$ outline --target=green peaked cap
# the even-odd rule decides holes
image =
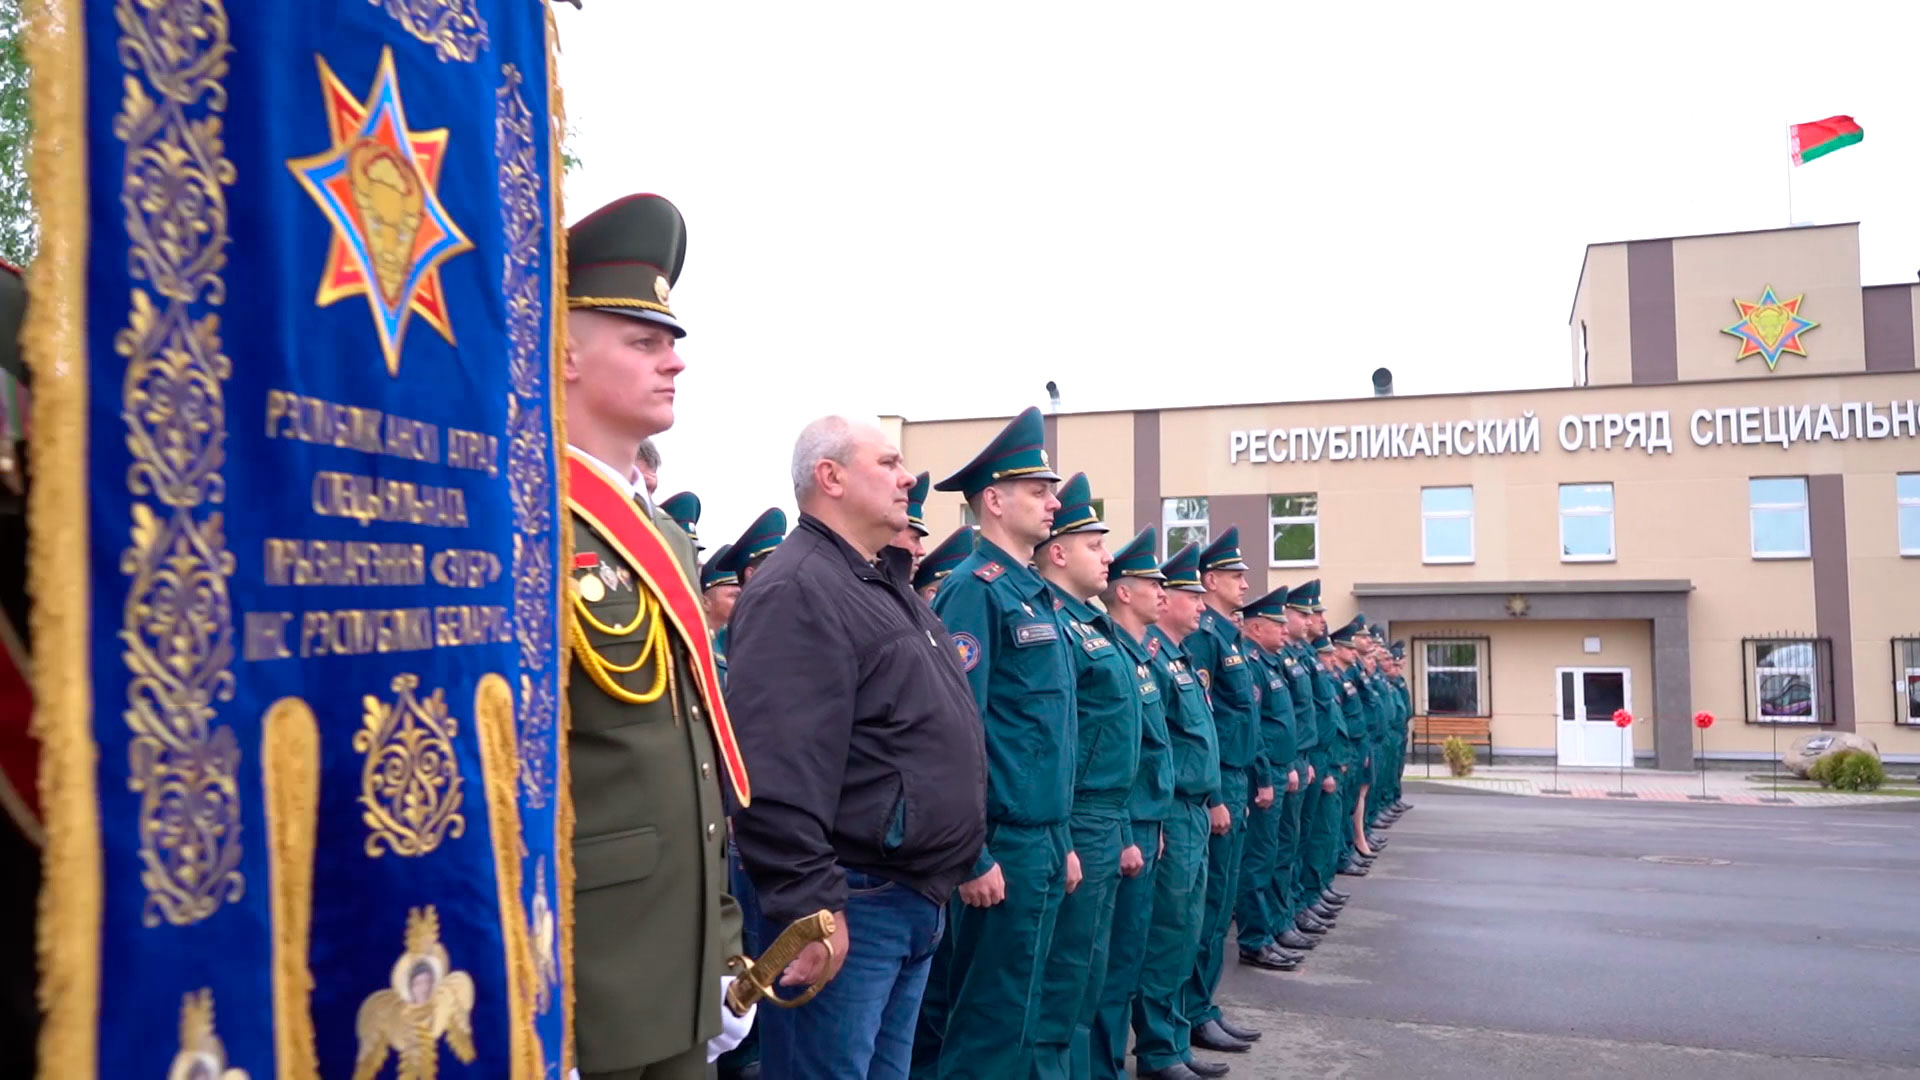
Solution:
[[[1202,572],[1222,570],[1237,570],[1244,571],[1249,569],[1241,554],[1237,526],[1229,526],[1200,553],[1199,566]]]
[[[1051,468],[1044,445],[1045,435],[1043,418],[1038,408],[1030,407],[1012,419],[974,459],[933,486],[938,491],[959,491],[969,499],[996,482],[1019,479],[1057,481],[1061,479]]]
[[[787,520],[783,511],[775,506],[763,512],[733,544],[729,557],[728,568],[737,574],[754,559],[773,551],[781,544],[787,532]]]
[[[1195,593],[1205,593],[1199,569],[1199,546],[1190,542],[1161,563],[1160,568],[1168,588]]]
[[[929,534],[924,519],[924,505],[931,488],[930,473],[922,471],[916,478],[916,482],[909,491],[908,512],[908,525],[919,535],[923,537]]]
[[[1110,532],[1109,527],[1101,521],[1095,509],[1087,475],[1083,472],[1074,474],[1061,485],[1057,497],[1062,505],[1055,514],[1050,536],[1055,537],[1075,533]]]
[[[702,507],[699,497],[691,492],[679,492],[660,501],[659,508],[675,521],[695,544],[699,548],[699,538],[697,529]]]
[[[738,573],[727,564],[732,550],[733,544],[722,544],[703,565],[700,574],[700,587],[703,592],[718,586],[739,584]]]
[[[1239,610],[1248,617],[1261,617],[1284,622],[1289,590],[1283,586],[1241,606]]]
[[[638,193],[617,199],[586,216],[567,230],[568,308],[597,310],[658,323],[682,338],[687,333],[669,306],[670,292],[680,276],[687,249],[686,225],[678,209],[663,196]]]
[[[1130,540],[1115,554],[1108,570],[1108,578],[1110,582],[1126,578],[1166,581],[1166,576],[1157,564],[1158,529],[1154,526],[1148,526]]]
[[[913,576],[911,584],[916,591],[945,579],[974,551],[976,530],[970,526],[961,526],[925,555]]]

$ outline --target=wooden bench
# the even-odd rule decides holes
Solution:
[[[1449,737],[1458,737],[1481,753],[1481,761],[1491,759],[1492,745],[1489,717],[1459,717],[1417,716],[1412,719],[1409,747],[1410,757],[1417,757],[1423,748],[1432,747],[1437,755]]]

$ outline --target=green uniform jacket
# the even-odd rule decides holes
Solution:
[[[1260,755],[1256,675],[1244,651],[1243,638],[1235,624],[1209,607],[1202,614],[1200,627],[1183,642],[1195,674],[1200,677],[1213,710],[1222,771],[1252,769]],[[1225,792],[1221,794],[1243,801],[1251,792]]]
[[[1168,715],[1168,706],[1174,706],[1170,693],[1164,695],[1147,644],[1134,638],[1123,628],[1108,619],[1109,629],[1132,665],[1133,683],[1141,713],[1141,733],[1137,771],[1126,804],[1130,821],[1162,822],[1172,810],[1175,792],[1175,773]]]
[[[741,951],[739,910],[726,890],[724,803],[712,730],[684,644],[667,628],[673,674],[670,689],[649,705],[626,704],[603,691],[574,658],[569,679],[571,792],[574,811],[575,922],[572,949],[577,1008],[575,1019],[578,1066],[583,1076],[636,1069],[700,1047],[720,1031],[720,984],[727,958]],[[573,571],[575,580],[599,574],[604,595],[586,608],[603,626],[626,627],[640,613],[641,578],[583,519],[573,517],[574,551],[598,557],[599,568]],[[583,625],[592,648],[616,668],[633,663],[653,629],[649,622],[618,638]],[[691,583],[695,579],[691,544],[665,514],[652,515]],[[627,690],[642,694],[654,686],[658,657],[631,673],[609,675]]]
[[[1256,787],[1285,787],[1287,774],[1301,754],[1295,729],[1298,721],[1290,686],[1277,659],[1248,641],[1246,650],[1260,678],[1262,764],[1255,770]]]
[[[1351,742],[1340,700],[1339,683],[1336,677],[1319,662],[1318,654],[1308,649],[1313,658],[1309,671],[1313,684],[1313,695],[1320,725],[1321,743],[1335,766],[1348,764],[1351,756]]]
[[[1348,736],[1349,756],[1347,764],[1361,764],[1367,756],[1367,720],[1355,670],[1349,667],[1336,678],[1336,689],[1340,696],[1339,706],[1343,712],[1345,730]]]
[[[1124,810],[1138,771],[1143,726],[1135,668],[1117,639],[1126,635],[1115,629],[1105,615],[1080,600],[1061,594],[1059,612],[1073,650],[1077,720],[1077,737],[1074,788],[1074,812]],[[1123,844],[1132,843],[1123,826]]]
[[[1270,658],[1288,684],[1294,708],[1295,718],[1294,730],[1299,754],[1319,753],[1325,750],[1321,740],[1321,729],[1323,722],[1318,715],[1319,709],[1315,699],[1310,651],[1303,656],[1302,646],[1291,641],[1280,653]]]
[[[728,663],[726,653],[728,638],[728,628],[724,626],[712,631],[712,650],[717,670],[723,690],[726,684],[728,669]]]
[[[1216,728],[1204,690],[1190,668],[1188,659],[1182,647],[1157,628],[1149,628],[1146,646],[1166,709],[1169,737],[1172,746],[1174,791],[1177,798],[1189,800],[1205,798],[1210,805],[1219,805],[1220,770]]]
[[[931,607],[946,625],[958,650],[982,719],[988,768],[987,819],[990,825],[1045,826],[1066,823],[1071,805],[1077,737],[1072,654],[1055,610],[1053,591],[1037,573],[983,537],[937,591]],[[977,877],[997,865],[989,850],[983,850],[972,876]]]

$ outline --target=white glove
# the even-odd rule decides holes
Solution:
[[[707,1049],[707,1060],[710,1065],[723,1054],[737,1047],[751,1030],[757,1010],[757,1004],[749,1009],[745,1017],[736,1017],[725,1003],[726,994],[735,977],[730,975],[722,977],[720,986],[721,992],[720,1012],[723,1032],[709,1041]]]

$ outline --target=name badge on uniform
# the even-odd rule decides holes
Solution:
[[[1192,685],[1194,681],[1192,676],[1183,669],[1181,670],[1176,670],[1174,674],[1177,684],[1185,686]]]
[[[1229,667],[1238,665],[1243,662],[1243,658],[1236,653],[1231,653],[1225,657],[1224,666]]]
[[[1269,689],[1278,691],[1283,688],[1282,680],[1277,676],[1272,676],[1269,680]]]
[[[1016,626],[1014,630],[1015,643],[1019,646],[1031,646],[1037,644],[1057,641],[1059,637],[1057,625],[1050,622],[1036,622]]]

